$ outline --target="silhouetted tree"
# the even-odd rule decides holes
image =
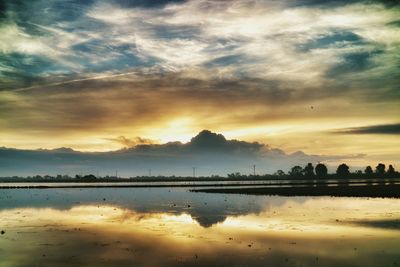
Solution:
[[[309,163],[304,167],[303,172],[306,177],[313,177],[314,175],[314,168],[312,164],[313,163]]]
[[[294,166],[294,168],[293,166],[289,172],[289,175],[295,177],[302,177],[302,174],[303,168],[299,166]]]
[[[322,164],[323,163],[318,163],[315,168],[315,172],[317,177],[320,178],[325,178],[327,175],[328,171],[326,165]]]
[[[372,166],[367,166],[364,171],[365,174],[370,177],[373,175],[373,171],[371,167]]]
[[[385,168],[386,168],[385,164],[379,163],[376,167],[375,173],[376,172],[378,175],[382,175],[382,177],[385,173]]]
[[[275,172],[274,175],[279,176],[285,176],[285,172],[281,170],[279,170]]]
[[[239,172],[234,172],[236,173],[232,173],[227,175],[229,179],[230,178],[238,178],[242,177],[242,174]]]
[[[393,166],[391,165],[389,165],[387,172],[388,173],[386,173],[389,178],[391,178],[395,176],[396,172]]]
[[[348,186],[348,179],[350,175],[349,166],[344,163],[343,163],[339,165],[336,171],[336,173],[337,177],[343,181],[342,186]]]
[[[80,178],[81,181],[88,182],[95,182],[97,180],[96,176],[95,176],[91,174],[87,175],[86,175]]]
[[[372,178],[373,176],[373,171],[371,166],[367,166],[364,171],[366,179],[367,178]],[[374,183],[373,182],[373,180],[372,179],[368,179],[367,183],[370,184]]]
[[[349,171],[349,167],[344,163],[343,163],[339,165],[336,171],[336,174],[340,177],[348,177],[350,173]]]

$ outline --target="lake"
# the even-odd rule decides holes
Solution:
[[[197,193],[189,192],[189,188],[96,188],[0,189],[0,231],[4,231],[0,236],[0,266],[234,266],[400,266],[400,199],[379,198],[308,197],[251,196],[247,195]]]

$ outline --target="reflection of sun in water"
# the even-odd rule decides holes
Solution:
[[[232,216],[228,216],[223,222],[217,223],[207,228],[202,227],[190,213],[175,214],[163,212],[142,213],[116,206],[108,205],[88,205],[76,206],[67,211],[47,208],[43,209],[34,209],[30,208],[14,210],[14,212],[4,211],[0,213],[3,222],[18,222],[22,225],[28,221],[19,219],[23,213],[29,219],[29,224],[41,224],[45,221],[51,223],[56,219],[66,225],[78,225],[83,223],[88,226],[108,231],[121,232],[130,231],[152,233],[157,232],[172,236],[177,235],[173,238],[184,239],[187,234],[201,234],[211,236],[217,236],[224,232],[233,232],[239,235],[245,235],[249,233],[289,235],[300,235],[304,234],[317,236],[322,234],[326,236],[339,234],[358,235],[378,231],[384,234],[394,234],[390,230],[366,228],[360,226],[356,227],[350,223],[337,223],[336,218],[356,221],[361,218],[370,220],[379,219],[389,216],[386,209],[381,211],[377,212],[377,206],[381,207],[383,202],[387,202],[387,209],[394,209],[394,201],[376,200],[369,200],[367,204],[363,199],[354,199],[350,202],[344,198],[335,200],[337,206],[327,205],[326,199],[310,199],[304,202],[289,201],[276,210],[267,210],[257,214],[252,214]],[[376,212],[369,214],[368,210]]]
[[[329,198],[310,198],[303,201],[288,200],[282,205],[271,207],[259,213],[230,215],[222,222],[216,223],[208,227],[203,227],[195,218],[203,216],[195,210],[189,210],[178,214],[160,211],[148,212],[139,212],[119,206],[107,205],[85,205],[75,206],[68,210],[61,210],[49,208],[36,209],[30,208],[7,210],[0,211],[0,222],[4,225],[11,225],[16,229],[24,229],[28,226],[34,229],[42,229],[43,225],[51,225],[65,229],[81,228],[89,232],[94,231],[106,235],[147,236],[158,239],[162,242],[175,242],[188,245],[202,245],[205,238],[214,242],[226,243],[227,236],[233,236],[241,240],[250,240],[256,236],[261,243],[263,239],[276,238],[293,238],[334,239],[340,236],[357,238],[368,235],[383,237],[397,237],[399,233],[390,229],[376,228],[350,223],[360,220],[381,220],[398,218],[398,201],[390,199],[350,199],[342,198],[333,200]]]
[[[222,222],[218,222],[208,227],[204,227],[195,219],[208,216],[209,212],[201,213],[200,209],[191,209],[178,213],[159,210],[145,211],[138,211],[115,205],[80,205],[64,210],[49,208],[19,208],[0,211],[0,226],[6,226],[6,239],[0,237],[0,247],[10,255],[28,255],[26,260],[30,261],[32,255],[45,253],[46,257],[41,258],[40,266],[50,258],[64,259],[66,245],[73,250],[68,250],[68,255],[78,255],[77,258],[95,262],[101,265],[98,261],[103,259],[113,263],[125,258],[127,263],[142,258],[143,262],[150,262],[150,266],[161,266],[160,262],[193,262],[198,263],[208,255],[212,260],[219,259],[223,262],[228,259],[234,258],[235,263],[243,258],[262,261],[276,257],[282,263],[282,255],[301,261],[303,256],[315,259],[316,255],[325,262],[330,259],[331,251],[336,251],[335,259],[346,260],[359,259],[358,251],[363,251],[362,256],[369,255],[371,259],[375,259],[377,248],[384,248],[387,255],[398,255],[399,234],[397,230],[367,227],[346,223],[336,222],[335,218],[359,220],[364,219],[391,219],[399,217],[397,200],[389,199],[352,199],[310,198],[302,200],[297,197],[297,201],[292,199],[276,205],[270,205],[259,213],[241,213],[230,215]],[[307,262],[296,265],[310,266]],[[294,266],[290,262],[283,266]],[[47,244],[63,244],[63,246],[51,245]],[[22,242],[30,245],[23,247]],[[230,266],[233,264],[218,264]],[[153,260],[158,263],[152,265]]]

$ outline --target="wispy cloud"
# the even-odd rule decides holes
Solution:
[[[395,135],[400,134],[400,124],[386,124],[384,125],[373,125],[361,127],[348,128],[336,130],[335,133],[344,134],[382,134],[386,135],[388,134]]]
[[[57,0],[17,1],[5,0],[0,16],[0,140],[4,143],[24,142],[27,136],[38,143],[31,141],[32,146],[47,145],[40,138],[48,136],[72,143],[78,139],[81,144],[95,139],[106,142],[100,132],[107,132],[107,137],[141,135],[146,136],[150,131],[159,133],[149,136],[157,140],[161,134],[173,137],[179,132],[187,136],[205,127],[228,132],[238,128],[251,133],[254,129],[290,128],[294,132],[290,142],[295,142],[296,131],[303,131],[302,124],[306,123],[313,132],[325,132],[335,127],[347,128],[365,122],[386,124],[397,120],[400,95],[398,89],[400,29],[398,22],[400,7],[392,1],[321,1],[317,0],[273,1],[242,0],[222,1],[212,0],[164,1],[67,1]],[[183,127],[174,127],[174,121],[186,121]],[[101,147],[105,144],[90,141],[88,146]]]
[[[116,142],[123,145],[124,147],[129,148],[139,145],[148,145],[156,143],[153,140],[145,138],[138,137],[132,138],[128,138],[124,136],[118,136],[120,137],[112,138],[105,138],[105,140]]]
[[[339,3],[329,8],[321,8],[321,3],[302,1],[291,2],[253,1],[167,1],[155,5],[133,4],[128,6],[118,1],[108,3],[93,1],[85,4],[63,5],[58,1],[51,0],[48,8],[39,9],[44,5],[41,0],[31,17],[27,18],[28,1],[20,6],[10,4],[10,15],[0,28],[3,54],[18,53],[27,56],[39,56],[48,60],[33,66],[26,59],[22,75],[29,77],[33,84],[29,84],[29,79],[22,85],[29,86],[51,79],[60,81],[78,73],[90,76],[104,72],[124,72],[128,69],[156,68],[161,73],[186,71],[196,77],[198,72],[207,72],[207,78],[256,78],[276,81],[293,88],[304,87],[335,87],[334,79],[340,78],[353,83],[388,73],[396,72],[398,63],[394,56],[398,51],[400,29],[392,24],[400,13],[398,7],[388,8],[381,4],[368,4],[363,2]],[[20,85],[8,71],[6,79],[15,80],[15,86],[10,82],[4,85],[11,88]],[[69,22],[64,18],[69,11],[74,19]],[[6,61],[3,65],[4,70],[11,67]],[[336,70],[345,68],[341,73]]]

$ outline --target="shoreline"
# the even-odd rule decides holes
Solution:
[[[267,180],[247,180],[227,181],[221,180],[207,181],[210,183],[205,183],[206,181],[182,181],[177,180],[173,181],[164,181],[130,182],[67,182],[69,183],[61,182],[0,182],[0,189],[39,189],[62,188],[124,188],[169,187],[252,187],[256,188],[260,187],[271,188],[331,188],[361,187],[372,187],[384,185],[375,181],[373,183],[364,180],[342,181],[317,181],[317,182],[310,180],[297,181],[283,180],[279,181]],[[393,180],[387,186],[391,187],[396,186],[400,186],[400,181]]]
[[[397,184],[393,185],[376,185],[346,186],[340,186],[330,187],[324,186],[288,187],[264,187],[242,188],[223,188],[201,189],[192,189],[191,192],[204,193],[214,193],[235,194],[258,195],[267,195],[290,196],[321,196],[344,197],[377,197],[400,198],[400,185]]]
[[[189,188],[189,192],[200,193],[214,193],[235,194],[258,195],[298,196],[321,196],[344,197],[381,197],[400,198],[400,183],[388,184],[356,184],[330,183],[324,184],[302,183],[276,183],[272,184],[258,183],[214,184],[171,184],[166,182],[165,184],[126,184],[92,183],[80,184],[78,183],[69,185],[67,184],[53,184],[49,185],[31,184],[21,184],[5,185],[0,183],[0,189],[69,189],[92,188]]]

